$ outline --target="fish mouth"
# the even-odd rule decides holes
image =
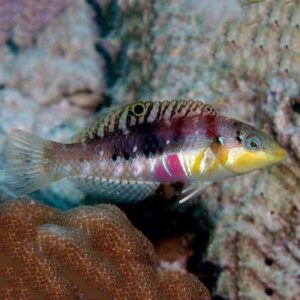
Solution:
[[[279,146],[278,145],[277,149],[270,152],[266,152],[269,158],[272,163],[277,163],[283,161],[288,155],[287,151],[283,148]]]

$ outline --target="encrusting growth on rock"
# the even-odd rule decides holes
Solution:
[[[163,271],[159,269],[157,256],[151,243],[143,236],[141,232],[134,228],[123,213],[116,206],[100,204],[94,207],[85,206],[63,213],[57,210],[35,202],[22,199],[0,205],[0,299],[98,299],[102,300],[117,299],[194,300],[211,300],[208,290],[194,275],[172,271]]]

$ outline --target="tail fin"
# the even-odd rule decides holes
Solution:
[[[48,184],[61,178],[61,177],[52,167],[51,159],[47,157],[47,150],[51,150],[52,146],[54,142],[43,139],[31,134],[15,128],[8,136],[5,151],[7,184],[9,189],[17,195],[21,195],[30,193],[38,189],[43,186]]]

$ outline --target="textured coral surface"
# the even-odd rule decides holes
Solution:
[[[6,44],[8,41],[17,45],[23,46],[30,45],[34,40],[36,34],[42,31],[46,26],[55,21],[56,17],[65,9],[68,4],[68,0],[66,1],[55,0],[47,1],[44,0],[36,2],[31,0],[2,0],[0,4],[1,5],[0,18],[0,44]]]
[[[102,204],[94,207],[85,206],[63,213],[55,209],[37,203],[31,200],[18,199],[12,202],[8,202],[0,206],[0,295],[1,299],[126,299],[131,300],[138,299],[145,300],[149,299],[180,300],[211,300],[207,289],[194,275],[176,271],[164,271],[159,269],[157,257],[151,243],[143,236],[141,232],[134,228],[123,213],[115,206]]]

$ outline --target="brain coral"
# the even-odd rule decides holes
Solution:
[[[80,207],[65,213],[32,201],[20,199],[12,202],[8,202],[0,206],[0,299],[129,299],[200,300],[211,299],[207,290],[199,280],[193,275],[180,272],[168,271],[163,271],[158,268],[158,260],[152,244],[143,236],[141,232],[134,228],[123,213],[116,206],[100,204],[94,207]]]

